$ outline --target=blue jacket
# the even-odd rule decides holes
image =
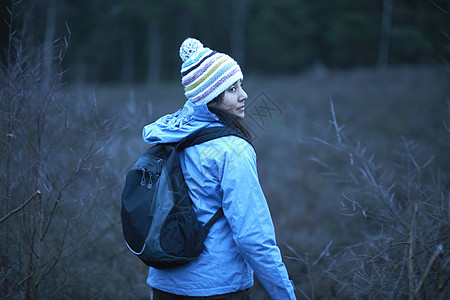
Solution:
[[[213,225],[205,242],[205,249],[197,259],[187,265],[165,270],[150,268],[147,283],[154,288],[175,294],[193,296],[206,296],[229,293],[248,288],[253,285],[253,271],[273,299],[295,299],[294,288],[281,257],[280,251],[276,244],[274,229],[267,203],[259,183],[256,166],[256,155],[252,146],[243,139],[233,136],[227,136],[185,149],[179,158],[199,222],[205,224],[219,208],[223,206],[224,216]],[[143,139],[150,144],[162,142],[176,142],[201,127],[222,125],[216,116],[209,111],[206,105],[194,106],[188,100],[183,108],[174,114],[167,115],[144,127],[143,132]]]

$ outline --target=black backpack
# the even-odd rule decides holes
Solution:
[[[223,211],[221,207],[203,227],[199,222],[194,212],[179,160],[179,151],[191,146],[224,136],[233,135],[246,139],[243,135],[234,130],[224,126],[199,129],[178,143],[153,145],[141,156],[137,160],[128,174],[122,194],[122,201],[121,214],[123,234],[128,248],[146,264],[155,268],[164,269],[186,264],[198,257],[203,252],[203,243],[213,223],[223,216]]]

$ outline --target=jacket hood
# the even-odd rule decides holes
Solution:
[[[193,132],[201,128],[208,126],[213,123],[217,123],[221,124],[217,116],[210,112],[206,104],[198,105],[194,105],[189,100],[184,104],[183,108],[174,113],[166,115],[160,118],[153,123],[146,125],[143,129],[142,136],[145,142],[150,144],[161,143],[169,143],[178,142]]]

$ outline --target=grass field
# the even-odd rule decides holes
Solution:
[[[259,178],[271,211],[279,245],[299,299],[445,299],[449,297],[450,263],[450,175],[450,81],[449,72],[441,66],[395,66],[385,71],[362,69],[340,71],[317,69],[297,75],[272,77],[248,74],[243,81],[247,92],[246,119],[253,134],[258,160]],[[0,234],[8,243],[1,243],[3,267],[1,291],[8,291],[7,299],[21,299],[26,295],[49,299],[149,299],[150,290],[145,282],[147,269],[127,248],[122,237],[120,216],[121,192],[126,174],[135,160],[148,146],[141,138],[141,128],[163,115],[178,110],[185,100],[181,83],[161,83],[151,86],[78,86],[69,84],[60,90],[46,89],[34,69],[17,69],[5,77],[10,84],[4,94],[2,128],[7,134],[2,141],[4,157],[0,162],[6,171],[2,178],[8,201],[1,204],[2,211],[10,212],[18,207],[2,225]],[[253,299],[267,299],[267,295],[258,282],[253,290]]]
[[[421,156],[434,156],[432,164],[434,171],[442,169],[441,184],[448,184],[450,166],[448,146],[449,134],[444,127],[449,125],[449,75],[444,69],[428,66],[399,66],[383,72],[369,69],[362,69],[347,71],[332,71],[316,70],[294,76],[273,78],[249,75],[244,82],[244,87],[249,95],[246,118],[255,138],[254,143],[257,151],[260,180],[271,210],[278,238],[289,272],[297,287],[298,296],[320,299],[337,298],[341,295],[347,295],[344,283],[339,284],[329,276],[331,260],[340,259],[336,256],[343,247],[367,242],[367,232],[374,232],[379,226],[375,218],[366,218],[360,213],[351,217],[345,216],[345,199],[342,195],[348,186],[343,178],[350,174],[346,168],[347,158],[342,153],[318,141],[319,139],[333,143],[335,136],[331,121],[330,99],[334,106],[337,121],[346,128],[342,129],[352,144],[365,146],[384,171],[389,172],[395,168],[405,141],[416,141],[421,143]],[[117,255],[110,261],[117,268],[111,269],[110,280],[103,290],[114,293],[113,288],[120,286],[123,291],[131,289],[142,297],[147,296],[147,289],[144,284],[146,270],[128,253],[121,240],[119,212],[122,177],[137,155],[147,147],[140,137],[142,127],[164,114],[172,112],[181,107],[184,101],[183,91],[179,83],[165,83],[151,88],[147,86],[123,87],[93,87],[101,113],[108,115],[117,115],[115,133],[107,151],[111,155],[110,170],[114,170],[110,213],[105,221],[111,222],[110,243]],[[267,296],[258,284],[254,291],[254,299],[263,299]],[[448,259],[448,247],[445,254]],[[369,209],[368,213],[377,211]]]

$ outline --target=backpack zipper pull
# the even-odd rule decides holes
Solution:
[[[152,174],[153,173],[149,172],[149,180],[147,186],[148,189],[151,189],[153,184],[152,179]]]
[[[145,177],[146,169],[144,168],[142,168],[142,177],[140,182],[141,186],[145,186],[145,180],[146,182]]]

